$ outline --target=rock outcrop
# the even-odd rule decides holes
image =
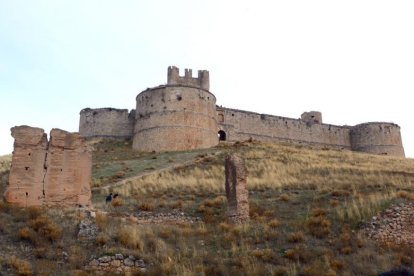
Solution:
[[[90,188],[91,170],[91,153],[87,145],[78,133],[71,133],[58,129],[52,129],[50,135],[51,138],[49,143],[43,129],[26,126],[19,126],[11,129],[13,138],[15,138],[14,149],[8,187],[5,194],[6,201],[22,206],[38,206],[42,205],[51,206],[61,206],[68,207],[80,205],[85,206],[91,206],[91,192]]]
[[[246,186],[247,182],[247,170],[243,159],[236,155],[228,155],[225,159],[225,174],[226,180],[225,185],[228,204],[227,216],[229,220],[235,223],[241,223],[245,222],[249,220],[249,212],[248,191]]]

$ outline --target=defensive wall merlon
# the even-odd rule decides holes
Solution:
[[[234,141],[241,141],[251,138],[262,141],[293,142],[378,154],[385,154],[397,156],[405,156],[399,126],[393,123],[379,122],[364,123],[354,126],[341,126],[322,123],[322,112],[314,111],[304,112],[299,119],[295,119],[216,106],[216,97],[209,90],[209,71],[199,69],[197,78],[192,77],[192,69],[185,69],[184,76],[180,76],[178,67],[172,66],[168,67],[167,84],[147,89],[138,94],[136,98],[136,110],[130,112],[126,109],[103,108],[95,109],[83,109],[80,113],[80,120],[79,131],[82,137],[95,137],[119,139],[133,139],[133,149],[143,151],[163,151],[186,150],[211,147],[218,144],[219,140]]]

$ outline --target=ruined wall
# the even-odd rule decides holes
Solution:
[[[12,157],[12,165],[9,176],[9,185],[4,195],[5,200],[8,202],[17,204],[21,206],[38,206],[43,204],[44,194],[43,183],[46,171],[45,164],[46,155],[48,143],[47,142],[47,137],[43,129],[26,126],[19,126],[11,129],[11,134],[14,139],[14,149]]]
[[[84,140],[80,138],[79,133],[71,133],[58,129],[52,129],[50,135],[50,139],[48,152],[46,160],[46,164],[47,170],[44,184],[45,196],[45,205],[61,205],[74,206],[78,205],[87,206],[91,205],[91,193],[90,186],[91,172],[92,156],[90,151]]]
[[[344,126],[338,126],[314,123],[310,124],[306,121],[299,119],[294,119],[270,115],[261,114],[250,112],[232,109],[217,107],[218,119],[219,128],[226,132],[226,140],[233,141],[245,140],[251,138],[263,141],[285,141],[307,143],[316,144],[338,148],[351,149],[350,134],[350,127]]]
[[[11,129],[12,135],[15,139],[12,161],[12,166],[9,178],[9,184],[4,196],[7,202],[14,203],[20,206],[37,206],[41,205],[54,206],[70,206],[74,207],[78,205],[88,206],[91,205],[91,193],[90,189],[91,169],[92,160],[90,151],[82,138],[76,133],[71,133],[57,129],[52,129],[50,142],[48,143],[46,134],[43,129],[24,126],[19,126]]]
[[[205,90],[193,87],[189,87],[178,85],[167,85],[145,90],[136,97],[137,109],[135,131],[133,142],[133,149],[141,151],[168,151],[187,150],[201,148],[208,148],[218,144],[217,133],[216,107],[215,105],[216,99],[214,95]]]
[[[366,123],[357,125],[352,128],[351,134],[351,138],[352,150],[370,153],[379,154],[384,154],[396,156],[405,156],[404,150],[402,145],[402,141],[400,132],[400,128],[397,124],[378,122],[373,123]]]
[[[179,68],[178,68],[174,66],[169,66],[168,69],[167,84],[170,85],[175,85],[190,86],[200,88],[208,91],[209,89],[209,72],[205,70],[199,70],[198,73],[198,77],[193,79],[192,74],[192,70],[190,69],[185,69],[185,73],[183,77],[182,78],[179,74]]]
[[[93,109],[87,108],[80,111],[80,115],[79,132],[82,137],[91,138],[97,137],[104,138],[121,139],[121,140],[133,138],[133,133],[135,121],[135,109],[130,112],[126,109],[105,108]]]

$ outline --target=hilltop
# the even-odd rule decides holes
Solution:
[[[99,257],[123,255],[139,260],[143,265],[133,273],[187,275],[261,275],[373,275],[398,267],[414,268],[414,250],[409,246],[380,243],[368,237],[366,230],[373,217],[392,207],[409,205],[414,199],[414,160],[321,148],[312,148],[298,145],[251,142],[222,143],[212,149],[176,152],[152,153],[140,153],[131,150],[131,143],[100,140],[90,143],[93,148],[93,215],[89,218],[89,212],[77,210],[49,210],[38,208],[17,209],[0,201],[0,240],[2,247],[0,262],[3,273],[27,275],[60,271],[64,274],[86,275],[85,269],[94,267]],[[244,225],[232,225],[225,220],[226,202],[224,187],[224,155],[235,152],[245,160],[249,172],[248,183],[251,222]],[[83,239],[77,239],[79,223],[89,221],[96,231]],[[1,193],[4,188],[10,157],[1,160]],[[110,204],[105,204],[105,197],[110,191],[120,196]],[[103,259],[97,265],[105,268],[107,262]]]

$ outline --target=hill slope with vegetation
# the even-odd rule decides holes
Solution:
[[[98,230],[96,237],[80,241],[76,239],[77,223],[85,217],[75,210],[46,210],[37,208],[19,209],[0,202],[1,243],[4,249],[0,256],[0,265],[12,274],[20,269],[21,274],[39,273],[54,270],[82,274],[92,258],[120,253],[142,259],[147,265],[145,273],[155,275],[171,274],[176,275],[372,275],[398,267],[414,268],[414,250],[408,246],[378,243],[369,239],[361,230],[376,214],[392,205],[414,200],[414,160],[325,149],[314,149],[297,145],[248,142],[220,145],[213,149],[168,153],[138,153],[132,151],[130,143],[102,141],[93,144],[93,200]],[[251,221],[243,225],[233,225],[225,220],[226,203],[224,181],[224,155],[235,152],[245,159],[249,174],[247,183]],[[105,204],[105,197],[110,191],[120,196],[110,204]]]

